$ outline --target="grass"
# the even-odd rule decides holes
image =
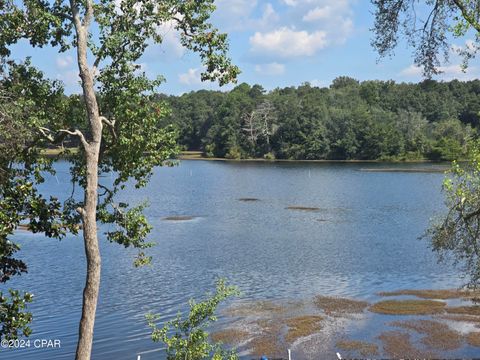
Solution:
[[[438,358],[437,354],[430,352],[425,352],[421,350],[416,348],[412,343],[410,339],[410,335],[408,333],[397,331],[389,331],[381,333],[377,338],[382,341],[384,353],[389,357],[394,358],[403,358],[401,359],[410,358]]]
[[[314,298],[314,303],[317,308],[321,309],[328,315],[339,316],[337,315],[349,314],[362,313],[369,304],[368,302],[362,301],[343,298],[322,296],[318,296]]]
[[[445,309],[447,313],[454,314],[468,315],[472,315],[479,316],[480,314],[480,306],[478,305],[473,305],[471,306],[464,306],[452,307],[448,307]]]
[[[428,300],[388,300],[384,301],[381,301],[372,305],[368,310],[375,313],[390,315],[424,315],[435,314],[444,312],[445,307],[446,303],[440,301]]]
[[[466,339],[467,343],[471,346],[478,347],[480,347],[480,332],[469,332],[471,333],[467,334]]]
[[[286,342],[291,344],[296,340],[313,334],[318,332],[322,329],[322,325],[323,317],[314,315],[306,315],[288,319],[287,318],[286,323],[288,327],[288,331],[285,337]]]
[[[437,349],[445,351],[454,350],[460,348],[463,342],[463,338],[460,333],[452,329],[447,325],[438,321],[426,320],[413,320],[409,321],[404,321],[391,323],[390,325],[403,328],[408,330],[412,330],[424,335],[421,341],[422,343],[432,349]]]
[[[170,221],[185,221],[192,220],[196,217],[192,216],[167,216],[169,217],[164,217],[163,220]]]
[[[52,157],[60,155],[63,151],[68,150],[71,154],[75,154],[78,153],[79,148],[65,148],[59,147],[57,148],[50,148],[42,149],[40,152],[41,155],[48,157]]]
[[[428,299],[447,299],[466,298],[470,298],[478,295],[478,293],[474,293],[462,290],[455,289],[437,290],[433,290],[426,289],[422,290],[402,290],[387,292],[381,292],[376,295],[387,297],[392,296],[403,296],[401,295],[414,296],[419,298]]]
[[[305,211],[309,211],[313,212],[318,211],[321,209],[316,207],[297,206],[296,206],[289,206],[285,208],[288,210],[294,210]]]
[[[349,351],[353,351],[357,352],[363,357],[373,356],[378,355],[378,346],[375,344],[362,341],[350,340],[341,340],[336,343],[336,347],[341,350]]]

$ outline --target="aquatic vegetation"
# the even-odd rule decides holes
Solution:
[[[353,351],[357,352],[364,357],[378,355],[378,345],[362,341],[354,340],[344,340],[337,341],[336,347],[341,350],[349,351]]]
[[[251,355],[256,356],[261,356],[267,354],[272,357],[280,357],[286,354],[286,347],[281,343],[276,335],[268,335],[264,335],[256,337],[249,343],[249,347],[251,350]]]
[[[478,324],[480,325],[480,317],[478,317],[474,315],[470,315],[452,314],[445,314],[440,316],[440,318],[446,320],[450,321],[463,322],[469,323]]]
[[[314,303],[317,308],[321,309],[328,315],[336,316],[340,316],[346,314],[353,314],[362,313],[369,304],[368,302],[344,298],[323,296],[315,296]]]
[[[404,295],[413,296],[425,299],[446,299],[467,298],[471,298],[480,294],[477,292],[471,292],[463,290],[454,289],[436,290],[425,289],[417,290],[413,290],[405,289],[407,290],[402,290],[386,292],[381,292],[376,295],[387,297],[392,296],[400,296]]]
[[[244,342],[249,339],[252,335],[247,331],[242,329],[234,328],[228,328],[212,333],[210,336],[214,343],[219,343],[219,342],[234,345]]]
[[[250,316],[254,315],[259,316],[266,316],[271,317],[272,314],[277,314],[282,313],[286,311],[286,307],[281,305],[276,304],[270,301],[254,301],[232,306],[224,312],[229,316]]]
[[[466,340],[469,345],[477,347],[480,347],[480,332],[471,332],[466,336]]]
[[[257,198],[256,198],[239,198],[238,201],[247,202],[256,202],[261,200]]]
[[[286,323],[288,327],[288,331],[285,337],[286,343],[292,343],[296,340],[313,334],[321,330],[322,326],[323,317],[314,315],[306,315],[288,319],[287,318]]]
[[[381,301],[372,305],[369,309],[369,311],[376,313],[391,315],[422,315],[435,314],[444,312],[446,304],[445,302],[430,300],[387,300],[385,301]]]
[[[480,306],[478,305],[473,305],[471,306],[466,306],[448,307],[445,309],[447,313],[453,314],[474,315],[479,316],[480,314]]]
[[[421,350],[416,348],[412,343],[410,339],[411,338],[409,334],[404,332],[396,331],[389,331],[381,333],[377,338],[382,341],[384,353],[389,357],[394,358],[438,358],[437,354],[430,352],[425,352]]]
[[[404,321],[394,322],[389,325],[406,329],[415,331],[426,336],[422,338],[421,342],[425,345],[432,349],[448,351],[457,349],[461,347],[463,342],[463,337],[459,332],[452,329],[446,324],[437,321],[427,320],[412,320],[408,321]]]
[[[196,217],[192,216],[188,216],[181,215],[177,216],[172,216],[164,217],[163,220],[170,221],[187,221],[192,220]]]
[[[320,208],[315,207],[297,206],[289,206],[285,208],[288,210],[293,210],[304,211],[315,212],[320,210]]]

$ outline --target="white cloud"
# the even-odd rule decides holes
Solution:
[[[221,30],[226,31],[237,31],[258,30],[271,28],[280,20],[280,16],[275,10],[273,5],[269,2],[264,5],[261,11],[261,16],[255,16],[254,14],[260,11],[257,11],[258,5],[258,1],[244,0],[217,0],[216,3],[217,9],[213,14],[214,23],[218,24]]]
[[[321,87],[319,88],[327,87],[330,85],[325,81],[317,79],[314,79],[310,81],[311,86],[316,87]]]
[[[408,77],[417,76],[421,76],[422,74],[422,69],[412,64],[408,67],[402,70],[399,75],[402,76]]]
[[[66,56],[58,56],[56,59],[56,64],[58,68],[63,69],[70,67],[73,64],[73,60],[72,56],[68,55],[64,55]]]
[[[352,3],[356,0],[282,0],[283,5],[288,5],[278,13],[269,2],[264,10],[263,21],[263,27],[259,26],[255,27],[255,32],[250,38],[250,57],[252,61],[265,60],[276,61],[283,59],[316,55],[319,51],[328,47],[343,44],[354,31]]]
[[[275,62],[271,63],[265,64],[259,64],[255,65],[255,71],[260,74],[264,75],[273,76],[280,75],[285,73],[285,66],[286,65]]]
[[[273,31],[264,33],[258,32],[250,37],[251,51],[255,54],[261,54],[273,56],[277,56],[283,58],[290,58],[306,56],[313,56],[319,50],[324,48],[328,43],[326,31],[317,31],[310,33],[304,30],[300,31],[285,27],[283,27]]]
[[[177,59],[183,56],[186,50],[182,45],[180,41],[180,36],[174,25],[175,25],[173,20],[166,22],[157,27],[157,33],[162,36],[162,42],[160,45],[161,50],[167,58],[172,59]]]
[[[191,68],[185,73],[183,73],[179,74],[178,78],[180,83],[186,85],[197,85],[202,83],[201,78],[201,69],[195,68]]]
[[[438,80],[442,80],[449,81],[454,79],[463,80],[472,80],[478,78],[479,74],[477,67],[468,67],[464,72],[460,64],[450,64],[452,65],[441,66],[437,68],[442,73],[434,77]],[[422,68],[419,67],[412,64],[408,67],[402,70],[399,74],[401,77],[420,78],[422,75]]]

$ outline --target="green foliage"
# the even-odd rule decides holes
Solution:
[[[456,80],[449,82],[425,81],[418,84],[397,84],[392,81],[368,81],[362,82],[346,77],[340,77],[328,88],[323,89],[306,84],[300,86],[273,90],[267,93],[258,85],[241,84],[228,93],[201,90],[177,97],[159,96],[159,103],[167,102],[174,110],[166,116],[166,121],[173,123],[178,131],[181,145],[188,150],[202,150],[207,157],[242,158],[261,158],[273,156],[277,159],[300,159],[415,160],[428,159],[442,161],[462,158],[466,155],[468,140],[477,136],[478,132],[480,104],[480,81],[460,82]]]
[[[31,302],[33,297],[30,293],[21,293],[17,290],[9,289],[9,296],[5,296],[0,293],[0,322],[1,326],[0,333],[0,339],[16,339],[22,335],[27,337],[31,334],[31,330],[28,325],[32,319],[31,313],[25,312],[26,304]]]
[[[459,265],[468,279],[468,285],[473,288],[477,288],[480,284],[480,142],[476,141],[471,147],[466,163],[453,162],[450,172],[444,181],[443,188],[446,198],[447,214],[439,221],[432,225],[426,235],[431,241],[432,248],[439,256],[439,260],[453,260],[455,264]]]
[[[219,279],[216,284],[216,290],[214,294],[207,294],[207,299],[198,303],[193,299],[189,301],[190,310],[189,314],[184,318],[179,314],[175,319],[168,322],[161,328],[156,327],[160,316],[149,313],[145,316],[152,331],[151,337],[154,342],[162,342],[166,345],[167,357],[168,360],[202,360],[206,359],[219,360],[239,360],[235,351],[228,351],[222,348],[221,344],[211,344],[209,341],[209,335],[206,330],[210,324],[216,320],[215,312],[220,302],[234,295],[238,295],[239,293],[236,287],[227,285],[224,279]]]
[[[105,237],[126,247],[132,246],[140,249],[135,266],[146,265],[150,258],[142,251],[152,245],[145,241],[151,229],[142,211],[145,206],[132,206],[116,201],[118,193],[131,182],[138,188],[147,185],[155,166],[174,165],[171,160],[178,151],[177,130],[163,122],[169,113],[168,105],[159,101],[155,93],[163,78],[149,79],[137,63],[149,44],[163,42],[158,27],[169,22],[178,32],[183,46],[199,54],[204,70],[202,80],[216,80],[222,85],[235,80],[240,70],[228,59],[228,39],[211,24],[210,17],[215,8],[213,0],[190,1],[172,0],[159,2],[154,0],[93,1],[67,0],[50,1],[21,0],[0,1],[0,240],[1,280],[5,281],[27,270],[26,264],[14,257],[19,248],[8,240],[20,223],[27,223],[30,230],[60,239],[69,232],[76,234],[85,222],[99,221],[109,225]],[[60,83],[45,80],[42,73],[32,66],[29,59],[22,63],[8,61],[12,46],[26,40],[32,47],[53,46],[60,54],[71,48],[77,49],[79,71],[84,94],[65,97]],[[45,198],[37,191],[45,173],[54,174],[52,163],[57,159],[45,159],[39,152],[48,146],[63,146],[80,148],[77,152],[70,152],[72,192],[64,203],[53,197]],[[21,329],[30,319],[27,315],[20,317],[23,306],[7,307],[1,322],[11,321],[7,332],[16,336],[15,325]],[[87,252],[94,253],[97,236],[83,232],[91,238],[86,243]],[[12,292],[12,300],[5,300],[5,306],[20,301],[21,295]],[[74,193],[79,188],[92,195],[80,200]],[[96,175],[103,179],[114,179],[99,184]],[[87,176],[91,184],[87,188]]]

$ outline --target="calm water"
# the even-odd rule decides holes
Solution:
[[[149,251],[154,259],[153,267],[136,269],[131,265],[135,251],[125,250],[119,246],[102,241],[103,270],[101,291],[96,323],[93,359],[135,359],[138,353],[146,360],[164,358],[159,346],[151,342],[143,315],[149,311],[161,313],[167,320],[184,308],[189,298],[199,296],[211,289],[217,277],[226,277],[243,291],[243,299],[276,299],[307,298],[318,294],[337,295],[370,299],[377,291],[402,288],[440,288],[456,286],[460,283],[452,269],[440,266],[424,241],[418,240],[436,211],[442,210],[442,195],[440,191],[443,175],[436,173],[389,173],[363,172],[359,169],[385,166],[424,167],[428,165],[265,163],[246,163],[184,161],[176,168],[158,168],[148,188],[138,191],[124,192],[122,197],[133,202],[149,201],[148,218],[154,226],[151,238],[158,245]],[[32,339],[61,339],[61,349],[50,350],[0,351],[0,359],[71,359],[75,350],[77,326],[80,315],[85,266],[81,237],[70,237],[60,242],[23,232],[17,236],[23,246],[21,254],[28,264],[30,273],[10,282],[10,286],[28,289],[36,295],[30,308],[34,315]],[[43,189],[45,193],[65,194],[70,190],[66,163],[59,163],[57,177],[49,178]],[[170,215],[195,215],[195,220],[178,222],[161,220]],[[318,213],[287,210],[292,205],[319,207]],[[258,202],[242,202],[237,199],[247,197],[259,198]]]

